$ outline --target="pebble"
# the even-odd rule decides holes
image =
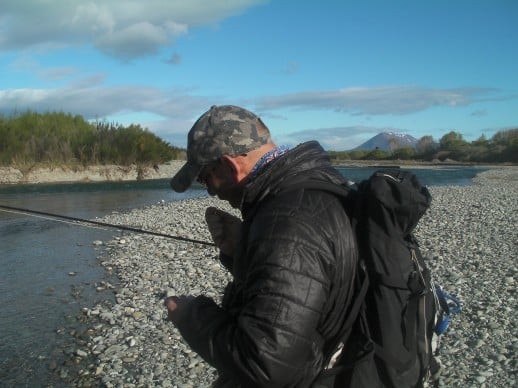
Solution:
[[[517,367],[518,339],[515,328],[517,303],[515,295],[518,229],[518,168],[489,169],[478,175],[473,186],[434,186],[429,188],[433,198],[432,205],[414,231],[436,281],[463,302],[462,313],[453,316],[447,332],[442,336],[438,352],[443,366],[438,386],[495,387],[516,386],[514,371]],[[182,294],[209,295],[219,302],[230,276],[217,260],[215,248],[153,236],[127,233],[106,242],[94,241],[93,245],[104,245],[100,262],[107,270],[117,275],[119,282],[108,287],[104,282],[100,286],[115,293],[115,300],[86,307],[81,312],[92,331],[83,335],[85,344],[69,356],[80,359],[82,373],[74,375],[64,367],[56,367],[56,372],[71,386],[141,387],[145,386],[180,387],[209,387],[216,377],[216,371],[190,349],[173,325],[166,321],[167,314],[163,304],[163,297]],[[204,219],[205,207],[212,206],[238,214],[223,202],[213,198],[199,198],[169,203],[162,203],[126,213],[114,213],[102,218],[103,222],[119,224],[207,241],[211,241]]]
[[[478,375],[475,379],[479,384],[481,384],[485,382],[486,381],[486,377],[482,375]]]
[[[79,357],[87,357],[88,354],[84,351],[79,349],[76,351],[76,355]]]

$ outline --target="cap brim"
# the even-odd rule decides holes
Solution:
[[[191,162],[187,162],[175,175],[171,180],[170,183],[172,189],[177,192],[183,192],[188,189],[199,174],[201,170],[201,166]]]

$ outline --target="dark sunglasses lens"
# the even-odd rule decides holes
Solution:
[[[213,172],[217,167],[220,163],[221,159],[217,159],[217,160],[204,166],[201,170],[197,178],[196,177],[197,182],[206,187],[207,187],[207,179],[206,181],[207,176]]]
[[[200,174],[196,179],[197,182],[203,186],[206,186],[206,183],[204,178],[203,177],[201,172]]]

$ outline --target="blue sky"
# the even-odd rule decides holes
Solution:
[[[210,0],[0,0],[0,113],[7,116],[30,109],[36,111],[60,111],[123,124],[140,124],[172,144],[185,147],[187,133],[197,117],[212,105],[229,104],[241,105],[259,114],[270,129],[277,143],[294,145],[312,139],[319,140],[327,149],[342,150],[353,148],[380,132],[387,131],[409,134],[417,138],[431,134],[436,140],[453,129],[470,142],[484,134],[489,139],[496,131],[518,127],[518,0],[391,0],[318,0]]]

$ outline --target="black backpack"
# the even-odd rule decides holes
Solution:
[[[343,326],[342,335],[338,337],[335,349],[345,349],[328,356],[325,369],[314,386],[355,387],[396,387],[421,387],[429,374],[437,374],[439,367],[432,350],[432,339],[441,316],[449,316],[448,303],[443,299],[439,302],[435,288],[413,232],[419,221],[431,204],[431,195],[412,172],[397,169],[376,171],[370,178],[352,186],[344,186],[319,182],[307,183],[306,188],[326,190],[340,196],[354,229],[359,250],[358,292],[354,303]]]

